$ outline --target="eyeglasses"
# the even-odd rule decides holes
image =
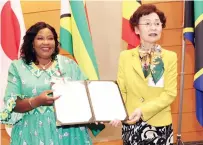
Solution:
[[[149,22],[145,22],[147,23],[142,23],[138,25],[145,25],[147,27],[151,27],[152,25],[153,23],[155,27],[159,27],[163,25],[162,24],[161,22],[153,22],[155,23]]]

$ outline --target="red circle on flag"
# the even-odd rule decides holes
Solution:
[[[4,52],[11,60],[13,60],[18,58],[18,54],[20,42],[20,34],[21,36],[20,26],[17,18],[13,10],[12,10],[10,1],[9,1],[4,4],[4,5],[1,12],[1,45]]]

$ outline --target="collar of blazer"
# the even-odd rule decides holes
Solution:
[[[138,52],[139,46],[138,46],[135,48],[130,50],[132,55],[132,65],[137,74],[144,80],[148,79],[144,77],[144,74],[142,69],[141,62],[139,56],[139,50]],[[163,48],[162,48],[162,52],[161,55],[163,59],[165,51]]]

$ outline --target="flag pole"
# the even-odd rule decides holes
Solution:
[[[184,82],[184,76],[185,72],[184,72],[185,56],[185,47],[186,45],[185,40],[183,37],[182,44],[182,56],[181,65],[182,63],[181,67],[181,71],[180,75],[181,73],[180,86],[180,98],[179,109],[178,122],[178,126],[177,141],[177,145],[184,145],[184,144],[181,140],[181,134],[182,120],[182,116],[183,102]]]
[[[180,76],[181,74],[180,85],[180,98],[179,107],[178,122],[178,128],[177,137],[177,141],[176,145],[184,145],[184,144],[181,139],[181,135],[182,119],[182,115],[183,103],[184,87],[184,77],[185,71],[184,73],[185,65],[185,49],[186,45],[184,36],[183,35],[182,44],[182,54],[181,67],[181,71]],[[185,2],[183,2],[183,23],[182,27],[184,30],[184,20]]]

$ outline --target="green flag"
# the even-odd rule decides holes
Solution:
[[[91,37],[88,22],[85,6],[85,3],[82,1],[77,1],[61,0],[61,9],[60,30],[60,41],[62,49],[63,49],[69,53],[74,57],[81,69],[86,75],[90,80],[95,80],[99,79],[99,77],[98,68],[94,51]]]

